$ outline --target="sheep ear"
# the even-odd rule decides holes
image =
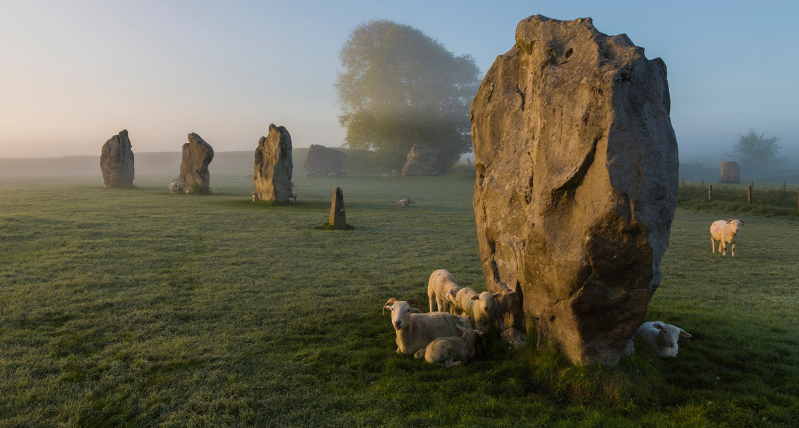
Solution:
[[[725,222],[729,224],[730,223],[734,221],[734,219],[729,219]]]
[[[382,314],[385,314],[385,311],[386,309],[393,310],[393,305],[385,305],[383,309]]]
[[[744,224],[743,220],[738,220],[742,226]]]
[[[659,324],[654,324],[652,325],[655,329],[662,330],[663,330],[663,326]]]
[[[692,337],[690,334],[681,329],[679,335],[683,337],[689,338]]]
[[[396,301],[396,298],[390,298],[384,305],[384,307],[382,313],[385,314],[385,309],[393,310],[393,305]]]
[[[472,296],[470,300],[478,300],[480,299],[479,295],[474,295],[476,296]]]
[[[411,309],[411,313],[423,313],[418,308],[414,308],[412,307]]]

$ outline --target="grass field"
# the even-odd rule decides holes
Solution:
[[[173,177],[136,177],[137,189],[104,189],[97,179],[0,179],[0,427],[10,426],[531,426],[799,426],[799,221],[791,218],[746,217],[734,258],[711,254],[709,224],[727,213],[678,209],[663,266],[664,281],[650,304],[649,317],[678,325],[694,336],[680,341],[680,358],[661,360],[639,342],[637,354],[616,368],[568,367],[555,352],[528,347],[511,351],[490,332],[491,347],[483,359],[449,370],[395,354],[395,333],[380,308],[389,297],[420,299],[426,308],[426,281],[433,269],[450,269],[462,285],[485,289],[479,258],[472,205],[473,177],[455,175],[442,177],[380,177],[297,178],[298,205],[278,207],[249,201],[253,183],[242,176],[213,176],[211,196],[169,195],[165,186]],[[350,232],[315,229],[326,221],[334,186],[343,187]],[[419,203],[403,210],[394,206],[396,200],[412,195]]]

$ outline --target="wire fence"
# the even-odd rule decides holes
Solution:
[[[756,206],[767,206],[799,209],[799,188],[792,186],[758,185],[754,183],[744,184],[693,182],[681,181],[679,187],[678,202],[685,202],[699,200],[733,202],[744,203]]]

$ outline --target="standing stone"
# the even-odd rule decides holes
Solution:
[[[342,188],[336,187],[332,200],[328,223],[336,229],[346,229],[346,218],[343,197],[343,193]]]
[[[279,202],[290,202],[294,200],[292,189],[292,176],[293,168],[291,136],[284,126],[278,127],[271,123],[268,136],[260,138],[255,154],[253,181],[256,190],[253,194],[253,200],[273,200]]]
[[[182,193],[190,193],[193,184],[198,184],[201,188],[202,193],[210,191],[210,174],[208,170],[208,166],[214,158],[214,149],[198,135],[195,132],[188,135],[188,143],[185,143],[182,148],[182,160],[180,168],[180,174],[178,178],[178,186]]]
[[[470,158],[466,158],[465,163],[467,166],[471,166],[471,163]]]
[[[537,323],[538,347],[557,346],[572,363],[615,365],[626,351],[631,351],[632,337],[645,318],[649,300],[661,282],[660,261],[666,249],[677,200],[678,180],[678,148],[669,117],[670,103],[665,63],[660,59],[647,60],[643,48],[635,46],[625,34],[610,37],[596,30],[590,18],[563,22],[538,15],[522,20],[517,27],[514,47],[496,60],[485,76],[471,107],[473,145],[477,175],[474,202],[481,261],[489,290],[500,295],[497,306],[521,307],[524,313],[498,314],[504,321],[502,335],[508,341],[523,339],[528,316]]]
[[[347,157],[347,153],[320,145],[311,144],[304,165],[306,177],[309,172],[320,173],[326,176],[332,173],[340,175],[344,162]]]
[[[730,161],[728,162],[721,162],[720,168],[721,174],[721,181],[724,182],[736,183],[740,183],[740,167],[738,163],[734,161]]]
[[[436,150],[415,144],[411,149],[407,157],[407,161],[402,168],[402,174],[411,176],[430,175],[435,176],[440,175],[440,152]]]
[[[103,177],[103,184],[107,187],[132,187],[134,176],[134,156],[131,143],[129,139],[127,130],[122,130],[119,134],[114,136],[105,143],[102,148],[100,160],[100,165]]]

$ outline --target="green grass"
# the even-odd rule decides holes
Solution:
[[[510,350],[490,331],[491,345],[485,358],[449,370],[396,354],[395,333],[380,308],[389,297],[416,298],[426,304],[426,279],[434,269],[450,269],[462,285],[485,289],[479,258],[472,204],[473,178],[454,174],[441,177],[381,177],[296,178],[297,205],[278,206],[250,201],[252,179],[235,176],[212,176],[213,195],[170,195],[165,186],[173,177],[137,176],[135,189],[106,189],[95,179],[0,179],[0,426],[631,426],[799,426],[799,263],[799,222],[790,218],[748,217],[733,258],[711,254],[708,227],[713,220],[727,217],[725,212],[679,210],[663,265],[664,281],[650,303],[649,317],[678,325],[695,336],[680,342],[680,358],[661,360],[639,343],[636,355],[615,368],[569,367],[555,351],[533,349]],[[348,221],[355,230],[335,231],[317,229],[327,218],[334,187],[343,188]],[[411,195],[418,203],[406,208],[395,207],[396,200]]]

